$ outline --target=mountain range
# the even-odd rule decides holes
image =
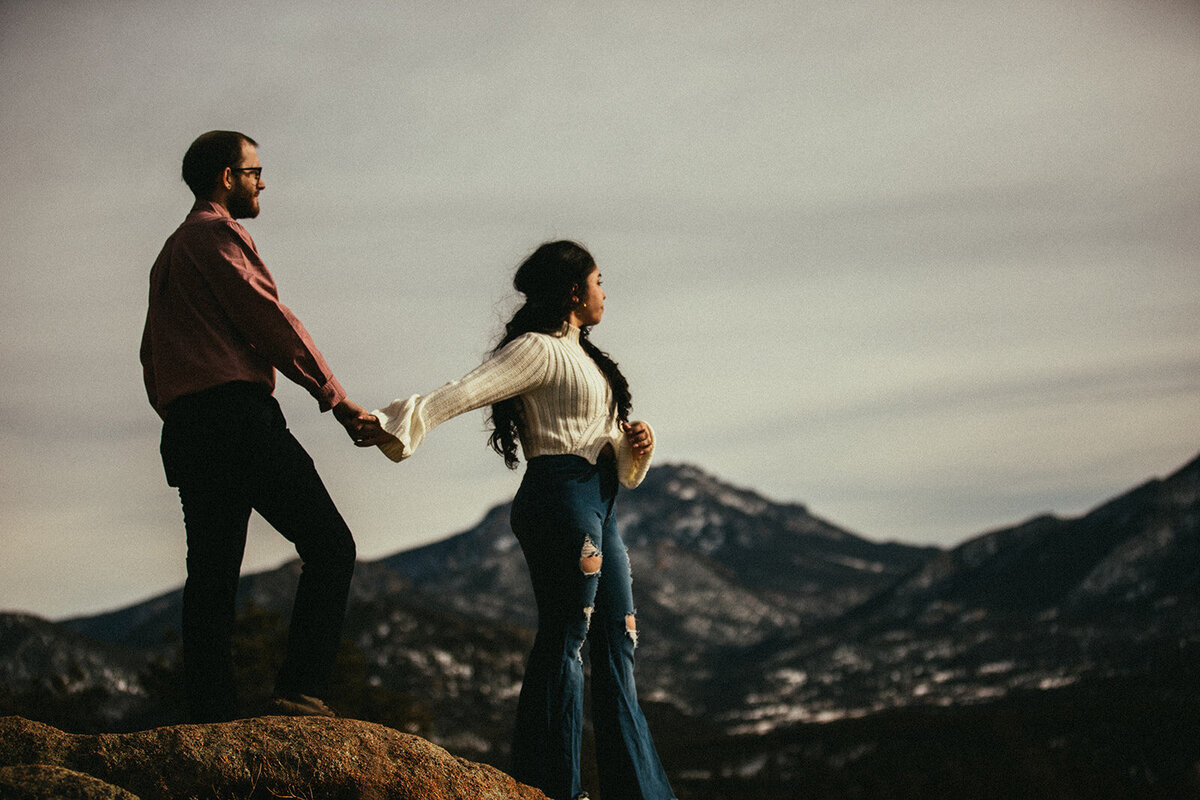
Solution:
[[[909,737],[933,743],[943,761],[956,752],[939,738],[967,715],[1027,717],[1059,703],[1078,715],[1080,708],[1062,698],[1087,697],[1093,710],[1114,692],[1150,692],[1104,747],[1120,749],[1147,708],[1162,722],[1200,710],[1200,578],[1200,457],[1164,479],[1154,479],[1076,518],[1040,516],[945,549],[872,541],[810,514],[803,505],[777,503],[685,464],[654,467],[638,490],[621,495],[618,520],[630,552],[639,625],[638,687],[681,798],[790,797],[798,779],[842,797],[879,769],[904,772],[913,754],[893,754],[881,729],[902,714]],[[476,527],[442,541],[358,565],[347,622],[339,708],[355,716],[424,735],[464,757],[505,766],[508,733],[535,618],[524,562],[501,505],[489,511]],[[180,590],[118,611],[54,623],[23,615],[0,615],[0,667],[10,711],[65,727],[111,729],[156,723],[168,712],[177,663]],[[268,674],[272,647],[254,644],[281,635],[299,567],[295,562],[242,579],[246,674]],[[1152,757],[1126,754],[1092,770],[1127,788],[1200,783],[1200,734],[1175,736]],[[1070,769],[1081,769],[1087,744],[1076,734],[1045,735],[1046,748],[1057,742]],[[940,796],[928,783],[917,792],[887,796]],[[1154,768],[1123,763],[1152,760]]]

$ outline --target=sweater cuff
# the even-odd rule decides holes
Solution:
[[[420,395],[413,395],[407,399],[397,399],[386,407],[372,412],[378,419],[383,430],[396,438],[378,446],[383,453],[394,462],[398,462],[411,456],[424,437],[424,430],[416,408]]]

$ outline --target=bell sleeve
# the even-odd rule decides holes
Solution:
[[[621,430],[617,448],[617,465],[618,479],[622,486],[628,489],[634,489],[643,481],[649,469],[657,439],[651,426],[643,421],[650,433],[651,439],[651,446],[649,450],[641,454],[636,454],[627,436]]]

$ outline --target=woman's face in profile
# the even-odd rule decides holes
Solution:
[[[596,325],[600,322],[603,315],[606,296],[602,288],[601,274],[597,268],[593,268],[580,291],[580,305],[573,309],[571,313],[576,325],[580,327]]]

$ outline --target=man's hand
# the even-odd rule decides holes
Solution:
[[[373,447],[396,438],[382,429],[377,417],[369,413],[366,409],[350,400],[346,399],[332,408],[333,414],[344,427],[356,446],[363,447]]]

